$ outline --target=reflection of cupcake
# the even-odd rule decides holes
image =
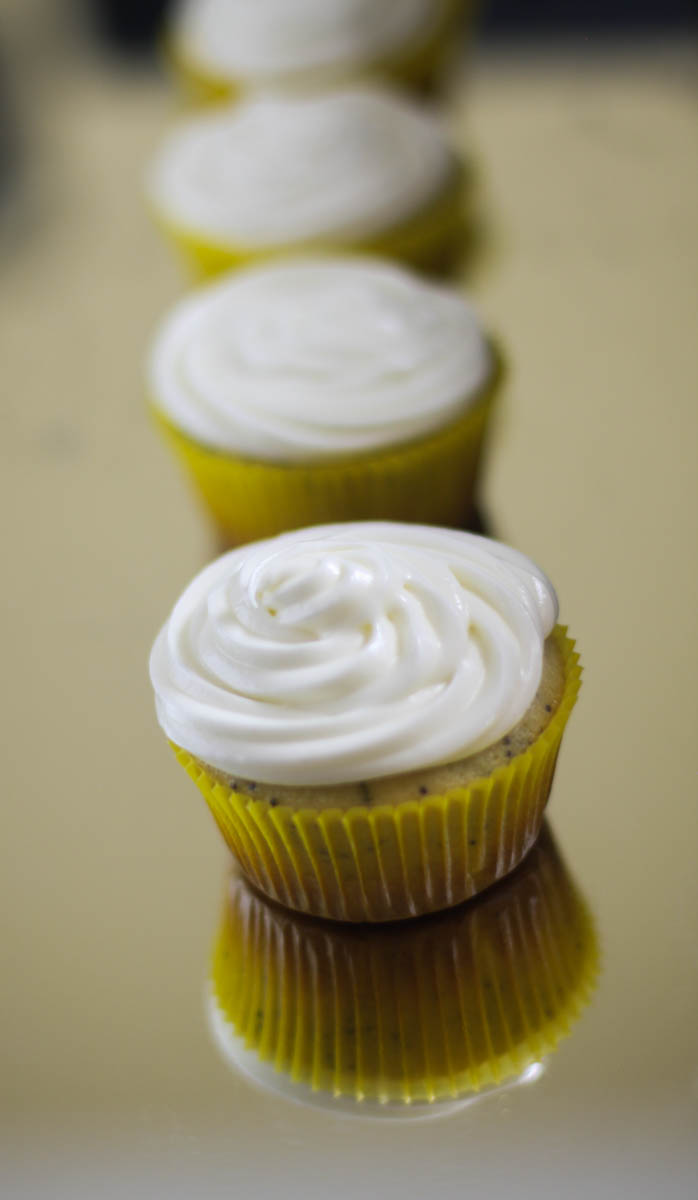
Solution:
[[[463,171],[435,121],[405,99],[379,90],[356,89],[315,96],[262,96],[187,122],[169,137],[151,169],[148,190],[155,216],[198,271],[205,275],[284,252],[309,249],[364,250],[422,265],[439,264],[456,248],[462,233]]]
[[[366,76],[377,76],[418,86],[433,81],[465,14],[473,5],[463,0],[257,0],[184,0],[176,11],[167,44],[170,60],[189,93],[196,99],[206,101],[232,97],[251,89],[329,86],[343,80]]]
[[[324,923],[290,914],[262,900],[236,875],[227,898],[212,965],[212,1026],[225,1053],[248,1073],[301,1099],[316,1092],[398,1108],[459,1098],[535,1074],[535,1067],[566,1036],[589,996],[596,976],[598,953],[592,920],[546,829],[524,865],[485,897],[440,916],[372,929]]]
[[[473,508],[475,477],[492,400],[501,372],[469,304],[453,291],[436,287],[398,267],[380,261],[350,258],[285,260],[236,273],[185,300],[167,319],[153,349],[149,378],[150,396],[163,430],[195,482],[227,546],[307,524],[374,517],[460,525],[467,523]]]
[[[341,920],[380,921],[422,914],[460,903],[511,871],[529,850],[538,834],[564,727],[579,689],[580,672],[572,645],[556,622],[557,602],[550,582],[529,559],[508,547],[471,534],[413,525],[359,523],[301,530],[230,552],[208,566],[185,590],[155,642],[150,660],[158,717],[183,766],[200,787],[225,838],[247,874],[264,893],[292,908]]]

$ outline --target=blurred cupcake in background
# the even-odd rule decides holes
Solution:
[[[402,924],[367,928],[326,923],[292,914],[266,902],[235,873],[229,886],[212,960],[210,1014],[211,1030],[225,1058],[252,1078],[290,1097],[362,1114],[413,1115],[450,1111],[453,1102],[538,1076],[561,1039],[568,1035],[593,991],[598,968],[598,946],[592,918],[546,827],[537,844],[517,872],[482,898],[441,915]]]
[[[214,522],[221,546],[230,546],[312,523],[377,518],[464,526],[473,514],[479,467],[491,409],[502,378],[501,358],[469,303],[457,293],[383,260],[349,257],[287,259],[237,272],[191,294],[165,319],[155,339],[148,372],[148,394],[160,428],[189,475]]]
[[[177,127],[166,140],[148,172],[147,193],[155,219],[198,275],[210,275],[260,259],[307,250],[366,251],[433,269],[449,267],[462,251],[467,233],[470,187],[466,168],[446,140],[437,121],[404,97],[376,89],[352,89],[307,96],[257,95],[237,105],[195,117]]]
[[[252,882],[269,897],[293,909],[342,921],[392,921],[446,909],[476,895],[516,868],[538,837],[566,724],[579,693],[581,671],[573,643],[559,624],[556,592],[542,570],[517,550],[473,534],[418,525],[359,522],[299,530],[230,551],[204,568],[185,589],[156,638],[149,661],[158,720],[180,763],[200,789],[227,844]]]
[[[431,85],[438,78],[455,45],[463,40],[466,15],[472,14],[473,0],[184,0],[175,9],[165,40],[166,53],[185,91],[196,101],[207,102],[232,98],[254,89],[285,89],[327,87],[359,78],[374,77],[420,88]]]

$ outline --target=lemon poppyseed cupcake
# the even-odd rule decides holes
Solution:
[[[253,97],[241,103],[189,120],[171,134],[153,163],[146,186],[155,218],[183,253],[197,274],[209,275],[256,260],[309,249],[361,250],[426,266],[442,264],[461,247],[464,221],[465,172],[434,119],[404,98],[376,89],[349,89],[321,95]]]
[[[348,0],[227,0],[186,0],[177,6],[166,42],[167,56],[190,97],[201,102],[229,99],[253,89],[326,87],[363,76],[377,76],[400,83],[420,87],[434,82],[454,40],[462,37],[466,15],[472,16],[473,0]]]
[[[477,535],[423,526],[358,522],[300,530],[230,552],[206,567],[185,590],[155,642],[149,662],[158,718],[180,762],[200,788],[245,873],[262,892],[292,909],[345,921],[385,921],[419,915],[453,906],[483,890],[518,866],[538,835],[563,732],[581,682],[577,656],[558,619],[556,594],[544,574],[523,554]]]
[[[492,402],[500,382],[501,364],[469,303],[458,294],[380,260],[348,258],[284,260],[234,273],[188,297],[166,318],[153,346],[147,388],[159,425],[213,517],[223,548],[319,521],[382,518],[465,525],[472,515],[478,468]]]
[[[485,896],[449,912],[412,922],[370,928],[327,923],[295,915],[266,902],[237,875],[231,880],[212,960],[210,1018],[213,1035],[227,1060],[254,1079],[296,1099],[339,1107],[356,1114],[419,1115],[451,1111],[453,1103],[541,1075],[545,1060],[569,1032],[592,993],[598,969],[598,946],[592,919],[546,828],[521,868]]]

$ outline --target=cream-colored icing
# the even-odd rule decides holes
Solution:
[[[429,34],[443,16],[446,0],[188,0],[180,5],[173,24],[174,40],[188,57],[215,75],[248,83],[291,82],[321,75],[357,70]]]
[[[381,260],[347,257],[285,260],[239,272],[185,299],[165,321],[155,342],[149,370],[150,391],[158,410],[177,427],[206,446],[271,461],[308,461],[378,449],[417,438],[457,418],[478,398],[491,370],[489,349],[472,308],[459,294]]]
[[[147,188],[154,207],[168,223],[216,243],[247,248],[264,248],[339,239],[351,240],[376,234],[420,213],[443,190],[453,169],[453,158],[436,121],[406,99],[380,89],[347,89],[318,96],[257,96],[235,106],[197,117],[177,128],[163,146],[150,171]]]
[[[532,702],[541,677],[543,645],[557,618],[557,597],[548,579],[527,557],[501,544],[472,534],[429,527],[372,522],[309,528],[234,550],[207,566],[186,589],[154,643],[150,665],[159,721],[170,740],[219,770],[259,782],[316,785],[366,780],[460,759],[497,741],[518,722]]]

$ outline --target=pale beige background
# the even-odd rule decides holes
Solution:
[[[9,24],[15,120],[24,149],[18,184],[4,202],[1,216],[0,359],[3,387],[1,459],[4,798],[2,828],[2,1147],[0,1172],[13,1196],[386,1196],[691,1196],[698,1076],[696,1037],[695,517],[697,200],[696,118],[691,59],[680,46],[601,54],[594,48],[535,58],[483,57],[452,105],[453,126],[482,162],[490,236],[472,281],[479,302],[509,349],[513,379],[493,444],[485,495],[495,532],[538,558],[552,576],[587,667],[582,697],[569,729],[551,806],[551,824],[598,917],[605,969],[594,1002],[539,1082],[439,1122],[409,1127],[351,1121],[258,1092],[226,1069],[209,1040],[203,1014],[203,988],[226,858],[202,803],[157,732],[146,672],[148,645],[180,589],[212,552],[207,531],[145,415],[140,378],[149,331],[184,282],[144,214],[140,191],[144,164],[175,108],[166,81],[97,61],[49,22],[34,23],[33,5]]]

